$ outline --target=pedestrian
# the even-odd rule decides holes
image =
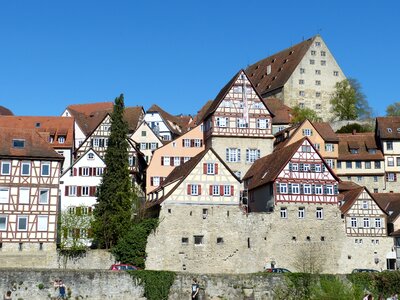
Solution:
[[[61,280],[56,280],[54,283],[54,287],[55,287],[59,289],[59,298],[64,299],[66,299],[66,287],[62,280],[60,279]]]
[[[3,298],[5,300],[11,300],[12,299],[11,295],[12,293],[10,290],[6,292]]]
[[[195,278],[193,278],[193,282],[191,288],[191,293],[192,299],[198,300],[199,286],[197,279]]]

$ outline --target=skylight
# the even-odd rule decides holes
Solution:
[[[19,139],[13,139],[13,147],[16,148],[24,148],[25,146],[25,140]]]

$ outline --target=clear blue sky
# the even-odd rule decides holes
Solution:
[[[148,1],[120,0],[108,1],[93,0],[45,1],[19,0],[17,1],[0,1],[0,104],[10,109],[17,115],[60,115],[68,104],[113,101],[120,93],[124,93],[126,106],[143,105],[146,110],[155,102],[170,113],[195,113],[208,99],[213,99],[226,82],[240,69],[278,51],[288,47],[314,35],[320,33],[346,75],[359,80],[370,104],[378,115],[383,115],[387,105],[400,100],[399,94],[400,46],[400,1],[395,0],[385,1],[310,1],[220,0]]]

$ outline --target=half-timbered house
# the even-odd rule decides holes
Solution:
[[[7,255],[7,252],[29,252],[54,250],[56,241],[59,188],[59,180],[61,165],[64,158],[55,151],[39,134],[36,130],[26,129],[1,128],[0,133],[0,220],[0,240],[1,254]]]
[[[138,147],[143,154],[148,165],[151,160],[154,151],[163,145],[165,143],[154,132],[145,121],[142,121],[138,128],[131,134],[130,139],[134,141],[138,146]]]
[[[273,147],[272,122],[272,116],[264,101],[258,93],[244,70],[240,70],[226,85],[219,93],[207,110],[203,117],[204,131],[204,136],[206,147],[212,147],[234,172],[239,178],[244,175],[253,162],[257,159],[272,152]]]

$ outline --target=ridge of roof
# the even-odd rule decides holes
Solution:
[[[164,123],[173,134],[179,136],[186,132],[189,124],[186,124],[184,119],[182,119],[178,116],[174,116],[170,114],[154,103],[147,111],[148,112],[157,112],[164,119]],[[171,126],[170,122],[172,122],[172,123],[180,128],[180,130],[177,129],[172,126]]]
[[[9,115],[10,116],[14,115],[12,111],[9,109],[3,106],[0,106],[0,116],[5,116]]]

